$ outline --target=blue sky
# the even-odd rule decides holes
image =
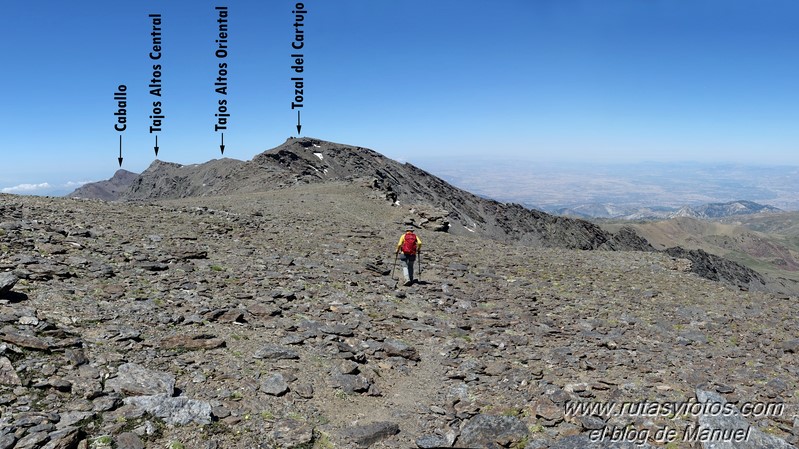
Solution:
[[[412,162],[431,157],[486,157],[563,162],[707,161],[799,165],[799,4],[793,0],[512,0],[501,2],[482,0],[403,1],[307,0],[305,25],[303,135],[372,148],[391,157]],[[217,26],[214,6],[229,6],[229,129],[225,132],[226,156],[246,160],[296,134],[296,112],[289,107],[293,96],[291,44],[294,38],[294,1],[222,1],[186,0],[135,2],[31,0],[4,4],[3,68],[0,78],[4,91],[0,119],[0,191],[44,193],[73,188],[71,183],[109,178],[118,167],[113,94],[118,84],[128,85],[128,128],[124,133],[124,169],[140,172],[152,162],[154,137],[147,130],[152,98],[146,87],[152,75],[150,13],[163,16],[163,100],[166,119],[159,135],[160,159],[188,164],[219,158],[219,136],[213,129],[217,98],[213,90],[218,61],[214,55]]]

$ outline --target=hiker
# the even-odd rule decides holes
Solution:
[[[404,284],[406,287],[412,285],[414,281],[413,272],[415,259],[421,248],[421,240],[414,234],[412,229],[409,228],[400,238],[397,247],[396,252],[403,263],[403,273],[406,280]]]

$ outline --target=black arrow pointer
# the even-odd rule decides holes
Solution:
[[[221,133],[221,140],[220,149],[222,156],[224,153],[225,148],[224,141],[224,133]]]
[[[159,149],[158,142],[158,137],[156,134],[155,139],[155,145],[154,147],[155,155],[157,158]]]
[[[301,127],[302,129],[300,112],[298,109],[298,115],[297,126],[298,136],[301,132]]]
[[[123,160],[122,153],[122,135],[120,135],[119,138],[120,143],[119,144],[119,155],[118,159],[119,165],[121,168]]]

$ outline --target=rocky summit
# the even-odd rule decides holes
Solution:
[[[132,183],[138,178],[138,174],[126,170],[120,169],[109,180],[86,184],[80,187],[68,195],[68,197],[79,198],[89,198],[100,199],[110,201],[118,199],[123,193],[127,191]]]
[[[146,171],[133,180],[126,176],[124,186],[116,190],[113,200],[144,201],[260,192],[306,184],[357,180],[371,187],[375,196],[389,201],[397,206],[414,205],[423,207],[414,210],[410,218],[414,224],[429,229],[463,235],[474,234],[510,242],[584,249],[620,249],[651,250],[646,241],[629,233],[615,236],[586,221],[557,217],[514,204],[506,204],[486,199],[454,187],[439,178],[408,163],[399,163],[369,149],[308,138],[290,138],[284,144],[255,156],[250,162],[228,159],[214,160],[203,164],[183,165],[156,160]],[[83,198],[109,199],[108,195],[94,195],[96,191],[107,192],[106,186],[115,180],[85,185],[71,196]]]
[[[385,200],[398,207],[407,209],[405,224],[428,230],[484,238],[496,241],[540,247],[557,247],[569,249],[654,251],[653,247],[628,226],[612,234],[587,221],[555,216],[515,204],[507,204],[483,198],[450,185],[441,179],[410,164],[394,161],[373,150],[310,138],[289,138],[284,144],[255,156],[251,161],[224,159],[186,166],[157,160],[143,173],[134,179],[125,175],[125,187],[114,178],[121,178],[119,172],[111,180],[85,186],[73,193],[73,197],[92,198],[91,193],[99,190],[105,192],[109,183],[120,186],[114,199],[129,201],[145,201],[264,192],[300,185],[336,182],[355,182],[369,188],[373,198]],[[746,289],[769,290],[772,284],[757,273],[737,263],[704,253],[690,253],[692,261],[697,274]]]
[[[612,241],[646,241],[632,234],[592,234],[595,243],[583,248],[577,222],[554,217],[536,221],[537,212],[517,209],[522,224],[514,232],[513,206],[443,196],[437,188],[426,198],[422,186],[405,191],[392,179],[418,172],[367,152],[364,160],[334,162],[355,152],[312,139],[295,139],[248,162],[225,160],[194,167],[158,162],[133,181],[122,202],[0,195],[0,449],[189,448],[646,448],[793,448],[799,438],[799,370],[797,366],[799,309],[795,298],[708,279],[718,261],[700,253],[629,250],[589,251]],[[416,285],[400,287],[394,249],[400,233],[411,222],[423,242]],[[491,208],[499,213],[476,228],[463,217],[475,218]],[[750,274],[728,267],[743,284]],[[451,223],[429,220],[435,209]],[[269,178],[275,185],[259,191],[254,187]]]

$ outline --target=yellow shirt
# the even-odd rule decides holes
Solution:
[[[405,235],[406,235],[411,232],[409,230],[408,232],[407,232],[400,237],[399,242],[397,246],[397,252],[400,252],[405,242]],[[418,252],[421,248],[422,243],[420,238],[419,238],[417,234],[416,239],[416,251]]]

